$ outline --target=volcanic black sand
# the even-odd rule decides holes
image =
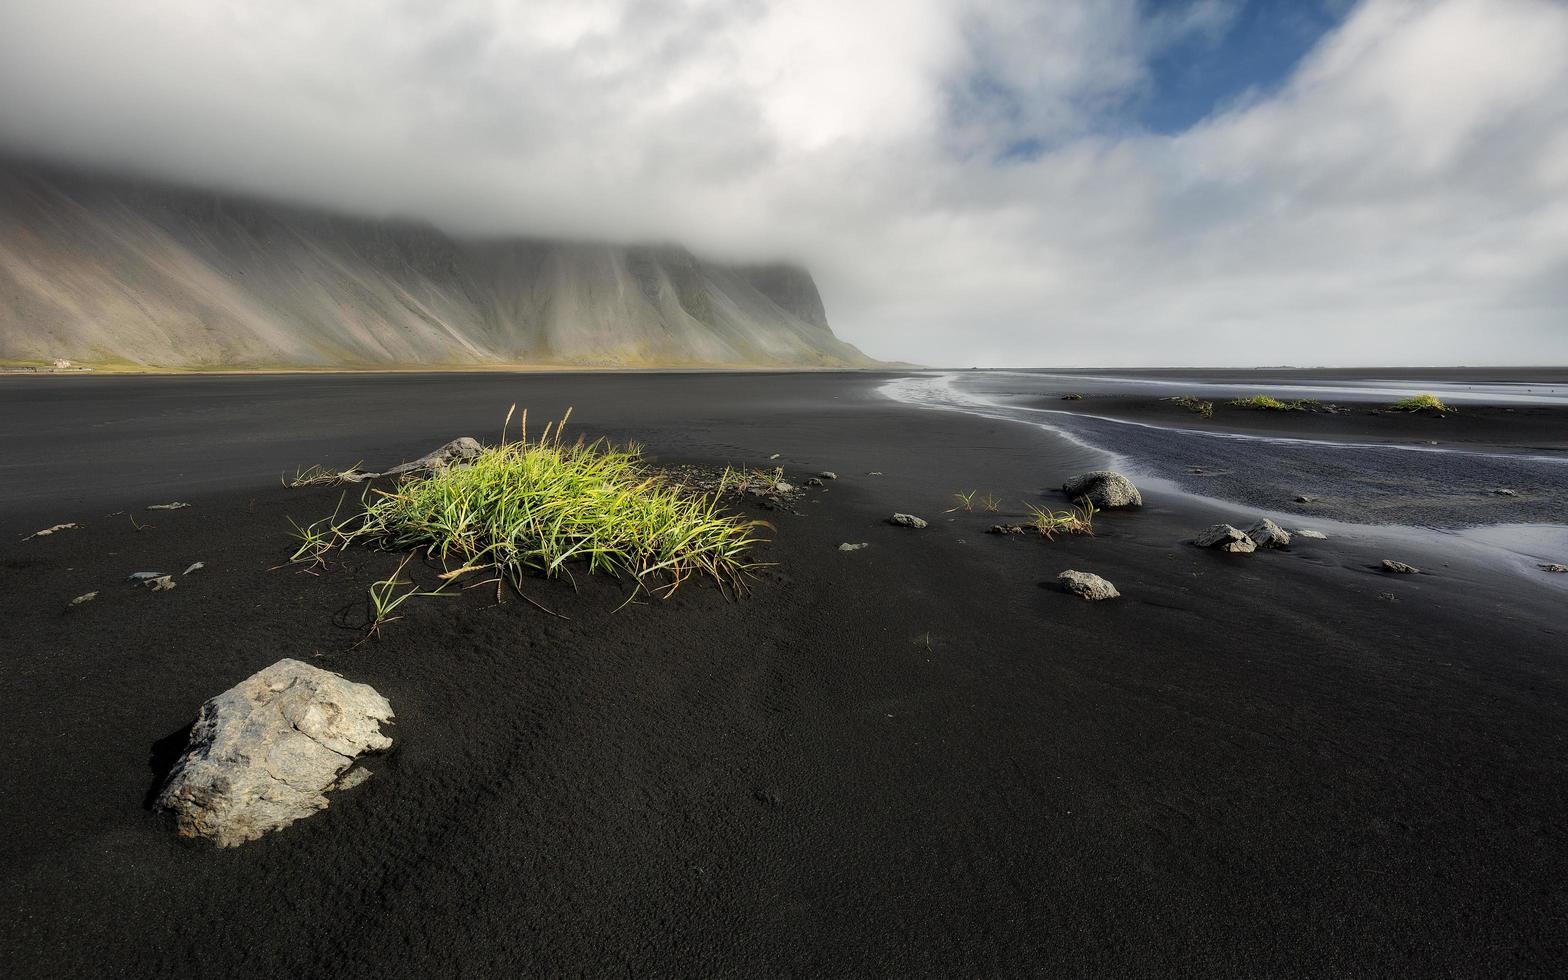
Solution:
[[[1253,513],[1152,489],[1141,512],[1100,514],[1094,538],[1023,539],[983,533],[1030,502],[1066,506],[1050,489],[1096,456],[1035,427],[889,402],[868,375],[649,376],[32,379],[0,383],[4,767],[0,972],[7,976],[882,975],[1552,975],[1568,955],[1568,680],[1561,577],[1500,567],[1432,538],[1353,531],[1250,557],[1213,554],[1182,543],[1198,528]],[[365,586],[395,568],[397,556],[354,550],[317,577],[286,568],[289,522],[330,514],[340,489],[285,490],[275,474],[311,463],[396,463],[463,433],[492,439],[514,400],[544,419],[573,403],[578,432],[641,440],[661,462],[780,464],[796,480],[827,468],[839,474],[789,511],[751,511],[777,527],[759,556],[773,563],[739,603],[702,584],[618,611],[626,587],[601,579],[534,582],[530,595],[570,621],[485,590],[410,603],[379,639],[361,644]],[[396,746],[326,812],[234,851],[179,841],[145,803],[202,701],[281,657],[308,659],[385,693],[397,711]],[[1105,574],[1125,597],[1088,604],[1052,584],[1067,567]],[[162,594],[123,583],[133,570],[180,571],[196,560],[207,564]],[[943,513],[958,490],[999,496],[1003,513]],[[931,519],[924,532],[886,525],[895,508]],[[1385,556],[1423,568],[1415,577],[1376,571]],[[22,543],[26,533],[69,520],[84,526]],[[64,612],[70,598],[95,589],[98,599]]]

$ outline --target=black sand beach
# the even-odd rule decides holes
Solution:
[[[1250,557],[1209,553],[1183,543],[1209,523],[1249,523],[1257,510],[1194,499],[1154,483],[1140,512],[1101,514],[1094,537],[1044,541],[985,534],[1032,503],[1066,506],[1053,486],[1104,457],[1035,427],[888,401],[871,374],[0,379],[0,610],[4,707],[0,972],[9,976],[854,975],[1554,975],[1568,953],[1568,775],[1565,577],[1506,563],[1445,536],[1357,528]],[[703,584],[617,611],[626,590],[603,579],[537,582],[531,595],[569,622],[484,590],[413,603],[378,639],[361,645],[365,586],[396,568],[397,556],[355,551],[317,577],[284,568],[290,524],[330,514],[342,491],[283,489],[277,474],[309,464],[396,463],[463,433],[492,439],[512,402],[546,419],[575,404],[578,431],[640,441],[660,461],[778,465],[800,480],[824,468],[840,475],[789,511],[756,511],[775,525],[752,595],[735,603]],[[397,712],[396,746],[326,812],[234,851],[179,842],[145,803],[202,701],[283,656],[307,659],[385,693]],[[1067,567],[1101,573],[1124,593],[1116,603],[1083,603],[1053,584]],[[178,571],[199,560],[208,566],[161,594],[123,584],[133,570]],[[1488,503],[1504,524],[1562,504],[1546,493]],[[947,513],[954,492],[979,489],[1004,500],[1003,514]],[[1443,457],[1451,479],[1484,484],[1475,455]],[[1333,416],[1339,437],[1381,437],[1361,414]],[[1376,569],[1383,557],[1411,562],[1425,574],[1393,577]],[[929,518],[924,532],[888,526],[894,509]],[[69,520],[84,526],[24,543],[25,534]],[[70,598],[94,589],[97,600],[64,612]]]

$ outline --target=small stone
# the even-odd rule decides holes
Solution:
[[[1062,489],[1065,494],[1074,500],[1086,498],[1098,509],[1107,509],[1142,506],[1140,490],[1125,475],[1112,471],[1093,471],[1072,477],[1063,484]]]
[[[1493,495],[1508,497],[1518,497],[1517,491],[1507,488],[1498,488],[1491,491]]]
[[[882,471],[870,471],[866,474],[869,476],[880,476],[884,475]]]
[[[769,456],[770,461],[780,458],[781,454],[775,453]]]
[[[1281,548],[1288,547],[1291,542],[1291,534],[1271,520],[1265,518],[1256,523],[1246,532],[1257,546],[1267,548]]]
[[[1255,552],[1257,545],[1247,534],[1232,526],[1225,524],[1219,524],[1213,526],[1199,535],[1193,543],[1200,547],[1217,549],[1225,552],[1241,554]]]
[[[1087,600],[1096,601],[1116,598],[1121,595],[1114,585],[1107,580],[1095,574],[1073,570],[1066,570],[1059,574],[1058,581],[1066,590]]]
[[[1303,529],[1297,529],[1292,533],[1296,536],[1309,539],[1320,540],[1325,540],[1329,537],[1321,532],[1313,530]]]
[[[83,605],[95,599],[98,595],[98,591],[93,591],[78,596],[72,599],[69,604],[72,607]]]
[[[928,527],[928,522],[920,518],[913,515],[901,513],[895,513],[890,517],[889,522],[895,525],[920,529]]]
[[[81,526],[75,522],[59,524],[37,531],[23,539],[23,541],[31,540],[35,538],[46,537],[67,529],[76,529]]]
[[[144,582],[160,578],[168,577],[168,573],[152,571],[144,571],[140,572],[132,572],[128,578],[128,581],[137,582]]]
[[[820,487],[824,486],[824,482],[821,479],[814,477],[806,479],[805,484],[812,487]]]
[[[198,561],[189,566],[181,575],[189,575],[194,572],[206,568],[204,562]]]
[[[869,543],[864,542],[858,543],[851,543],[845,542],[838,545],[838,550],[842,552],[850,552],[860,550],[869,547]]]
[[[1024,534],[1026,530],[1023,526],[1013,524],[996,524],[989,529],[988,533],[1003,535],[1015,535]]]
[[[177,586],[174,577],[170,575],[166,575],[160,577],[144,580],[144,584],[150,589],[155,592],[172,590]]]
[[[1320,498],[1306,495],[1300,495],[1295,498],[1295,502],[1300,503],[1313,503],[1318,502]]]
[[[150,510],[169,511],[189,508],[193,505],[183,502],[172,502],[167,504],[151,505],[145,509]]]
[[[816,475],[824,480],[834,480],[838,479],[837,474],[832,471],[823,471]]]
[[[780,481],[774,485],[774,492],[783,493],[793,492],[796,488],[792,485],[784,481]]]
[[[1408,564],[1398,561],[1386,559],[1382,561],[1382,568],[1387,572],[1401,574],[1419,574],[1420,570]]]
[[[1552,563],[1548,564],[1540,564],[1539,566],[1542,570],[1553,573],[1568,573],[1568,565],[1560,563]]]

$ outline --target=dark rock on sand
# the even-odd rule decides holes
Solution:
[[[1141,493],[1125,475],[1112,471],[1092,471],[1071,478],[1063,484],[1062,489],[1065,494],[1074,500],[1086,498],[1098,509],[1109,509],[1142,506]]]
[[[1121,595],[1112,583],[1096,574],[1072,570],[1065,570],[1059,574],[1058,579],[1064,589],[1087,600],[1096,601],[1116,598]]]
[[[466,436],[455,439],[433,451],[413,461],[404,463],[382,472],[380,476],[392,476],[411,472],[426,471],[470,461],[482,452],[483,448],[477,440]]]
[[[920,529],[928,527],[928,522],[920,518],[913,515],[901,513],[895,513],[889,519],[889,523],[896,525]]]
[[[393,741],[381,732],[381,723],[394,718],[388,701],[368,685],[349,682],[337,674],[286,658],[253,675],[203,705],[192,728],[188,746],[156,800],[157,809],[173,813],[180,836],[208,838],[220,847],[235,847],[328,807],[327,790],[342,788],[340,777],[362,753],[387,750]]]
[[[1568,573],[1568,565],[1560,563],[1545,563],[1538,565],[1542,570],[1553,573]]]
[[[1247,530],[1246,534],[1257,546],[1265,548],[1284,548],[1290,545],[1292,538],[1291,534],[1271,520],[1266,518],[1260,520]]]
[[[1382,561],[1382,568],[1386,571],[1391,573],[1406,574],[1418,574],[1420,570],[1408,564],[1398,561],[1386,559]]]
[[[824,481],[815,477],[806,479],[805,483],[807,486],[816,487],[820,487],[824,486]]]
[[[1250,553],[1256,550],[1257,545],[1246,533],[1230,525],[1220,524],[1213,526],[1196,537],[1192,543],[1200,547],[1211,548],[1230,553]]]
[[[988,533],[1001,535],[1020,535],[1026,533],[1026,528],[1020,525],[1014,524],[996,524],[989,528]]]

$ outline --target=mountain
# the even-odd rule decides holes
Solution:
[[[53,361],[176,368],[475,366],[490,364],[549,364],[616,367],[709,366],[847,367],[877,363],[833,335],[810,273],[790,265],[740,266],[707,262],[676,246],[632,246],[547,239],[467,239],[418,223],[348,217],[285,204],[131,179],[97,177],[29,164],[0,163],[0,363]]]

